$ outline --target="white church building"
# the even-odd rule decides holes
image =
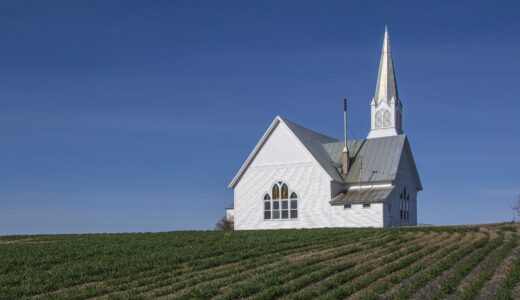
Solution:
[[[417,196],[422,187],[407,136],[403,131],[403,106],[399,98],[388,34],[386,29],[384,39],[375,94],[370,104],[371,114],[371,129],[365,140],[347,140],[346,127],[344,140],[339,140],[316,132],[278,116],[273,121],[229,185],[234,191],[234,205],[227,210],[228,217],[234,219],[235,230],[341,227],[384,227],[417,225]],[[345,127],[347,126],[345,100]]]

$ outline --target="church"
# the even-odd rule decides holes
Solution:
[[[370,103],[371,117],[371,128],[366,138],[361,140],[347,140],[347,107],[345,99],[344,112],[345,135],[343,141],[311,130],[279,116],[276,117],[233,179],[229,186],[234,192],[234,205],[226,211],[228,218],[233,219],[235,230],[342,227],[385,227],[417,225],[417,196],[422,187],[408,138],[403,130],[403,104],[399,98],[388,32],[385,28],[381,58],[374,97]]]

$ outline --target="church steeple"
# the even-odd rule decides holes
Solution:
[[[379,70],[378,75],[376,88],[375,93],[375,101],[378,103],[382,101],[389,103],[392,99],[398,100],[398,93],[396,80],[395,76],[388,32],[387,27],[385,27],[385,31],[383,44]]]
[[[402,133],[402,105],[399,98],[390,44],[388,29],[385,26],[385,31],[379,69],[375,93],[371,103],[371,130],[367,138],[373,138],[387,136],[397,135]]]

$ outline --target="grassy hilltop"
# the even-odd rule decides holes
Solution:
[[[439,299],[443,298],[464,299],[520,299],[520,241],[517,235],[520,228],[512,223],[480,226],[371,229],[335,229],[223,232],[191,232],[32,236],[0,237],[0,299],[37,298],[128,298],[233,299],[250,297],[262,299],[281,298],[303,299],[320,298],[387,299]]]

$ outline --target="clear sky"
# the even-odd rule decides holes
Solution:
[[[520,83],[520,8],[517,1],[104,1],[0,1],[0,234],[79,232],[159,231],[186,229],[211,229],[233,199],[228,184],[276,114],[317,131],[340,138],[342,134],[342,97],[350,97],[349,125],[356,138],[364,138],[369,130],[370,101],[374,91],[384,29],[388,24],[401,101],[404,105],[404,126],[410,140],[425,189],[419,195],[419,223],[452,224],[510,221],[514,215],[508,206],[520,192],[520,101],[518,92]]]

